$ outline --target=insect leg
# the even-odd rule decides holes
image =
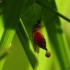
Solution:
[[[32,35],[31,35],[30,34],[29,38],[32,42],[33,40],[31,39]]]
[[[40,18],[40,22],[42,17],[43,6],[42,8]]]
[[[49,25],[57,16],[57,14],[55,14],[47,23],[46,25]]]
[[[34,14],[30,20],[29,20],[27,24],[31,25],[32,26],[34,25],[30,24],[29,24],[31,20],[35,17],[33,6],[32,5],[33,14]]]
[[[49,25],[57,16],[57,14],[56,14],[48,21],[47,21],[46,25]],[[46,26],[44,25],[40,26],[42,27]]]

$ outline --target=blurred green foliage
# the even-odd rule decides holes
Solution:
[[[54,21],[53,21],[48,25],[47,26],[47,21],[51,19],[51,18],[56,14],[52,12],[46,8],[41,5],[38,4],[40,3],[35,3],[35,0],[17,0],[19,1],[15,0],[6,0],[2,15],[0,15],[0,24],[1,22],[0,31],[0,47],[9,48],[9,44],[12,42],[13,45],[14,43],[14,49],[7,60],[6,62],[5,59],[1,60],[0,63],[0,70],[15,70],[15,69],[20,70],[34,70],[32,69],[39,70],[66,70],[70,65],[70,55],[69,57],[70,51],[69,53],[70,49],[70,44],[69,40],[70,42],[70,37],[69,37],[70,35],[69,30],[66,34],[65,28],[63,26],[69,25],[68,29],[70,26],[70,24],[66,21],[62,19],[57,16]],[[42,7],[43,7],[43,9],[42,14],[43,12],[41,19],[42,17],[42,22],[45,26],[42,30],[42,34],[43,34],[46,40],[47,45],[46,46],[49,50],[51,53],[51,57],[49,59],[45,57],[45,51],[41,49],[40,50],[39,54],[35,53],[32,47],[33,45],[31,41],[30,42],[29,37],[32,33],[32,26],[30,26],[30,24],[34,25],[40,18],[41,11]],[[53,0],[39,0],[51,7],[57,10],[57,9],[59,10],[60,8],[63,9],[64,4],[63,3],[62,1],[55,0],[51,1]],[[66,7],[64,10],[64,11],[62,9],[62,12],[61,12],[61,10],[60,11],[61,13],[64,13],[68,16],[68,14],[66,14],[69,10],[67,10],[68,7],[69,6],[69,2],[70,1],[64,1],[64,3],[68,4],[68,5],[65,5]],[[35,17],[29,22],[29,21],[33,16],[35,13]],[[65,12],[65,10],[65,9],[68,11]],[[26,23],[30,22],[29,23],[29,24]],[[33,6],[33,11],[32,9]],[[34,14],[33,12],[34,9]],[[20,23],[19,21],[20,18]],[[16,35],[15,32],[17,33]],[[67,34],[68,32],[68,36]],[[14,33],[15,35],[14,37]],[[3,65],[4,63],[4,67]],[[61,4],[61,7],[60,6]],[[67,27],[66,28],[67,30]],[[3,66],[3,69],[2,68]]]

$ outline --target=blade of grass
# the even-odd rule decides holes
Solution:
[[[1,26],[5,27],[4,28],[4,31],[3,28],[0,28],[1,36],[0,41],[1,39],[0,44],[0,48],[3,48],[8,49],[9,48],[9,44],[10,44],[13,38],[16,28],[18,24],[19,19],[21,15],[21,12],[25,3],[28,1],[26,0],[17,0],[19,1],[15,0],[6,0],[5,3],[2,14],[2,17],[3,21]],[[4,59],[0,61],[0,70],[2,70],[3,65],[5,61],[5,59]],[[1,31],[2,31],[2,32],[1,33]]]
[[[36,3],[46,8],[59,16],[69,22],[70,22],[70,19],[58,12],[56,10],[44,3],[39,0],[36,0]]]
[[[65,36],[61,27],[61,23],[59,19],[59,18],[58,16],[55,20],[55,22],[54,20],[50,26],[46,26],[46,27],[48,35],[50,42],[51,43],[53,47],[50,47],[55,50],[56,56],[54,56],[58,58],[58,61],[60,65],[62,70],[65,70],[67,68],[65,67],[69,65],[69,53],[67,41],[66,42]],[[49,12],[44,11],[43,15],[44,13],[44,20],[47,21],[45,20],[49,18],[45,16],[48,15],[48,16],[52,17],[50,16],[54,14],[50,14]],[[50,4],[53,8],[53,5],[56,10],[56,8],[55,1],[51,1],[51,4]],[[44,24],[46,25],[46,23]],[[47,2],[47,1],[46,0],[46,2]],[[55,63],[55,60],[54,61]]]
[[[16,33],[17,31],[17,34],[22,44],[28,58],[31,64],[33,69],[34,69],[35,66],[37,62],[37,60],[35,56],[31,50],[30,51],[29,41],[24,29],[23,26],[21,22],[19,22],[19,23]]]

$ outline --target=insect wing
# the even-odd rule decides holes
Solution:
[[[38,45],[34,42],[33,43],[33,48],[36,53],[39,53],[39,49]]]
[[[35,52],[39,53],[39,48],[35,42],[34,41],[32,35],[30,35],[29,38],[30,39],[32,44],[33,44],[33,48]]]

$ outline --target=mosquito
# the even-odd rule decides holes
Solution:
[[[41,48],[45,50],[46,51],[45,55],[47,58],[51,56],[51,54],[46,47],[46,40],[41,32],[41,30],[44,26],[45,25],[41,25],[41,20],[43,8],[42,7],[40,19],[36,21],[38,22],[36,24],[32,25],[32,34],[33,35],[29,36],[29,38],[31,41],[30,37],[32,37],[33,44],[33,48],[35,52],[39,53],[39,48]],[[47,25],[54,20],[54,18],[58,15],[53,15],[55,16],[51,18],[47,23]],[[35,13],[34,15],[27,24],[29,24],[31,20],[32,20],[35,15]],[[32,7],[32,8],[34,14],[33,6]],[[31,24],[30,23],[30,25],[31,25]]]

